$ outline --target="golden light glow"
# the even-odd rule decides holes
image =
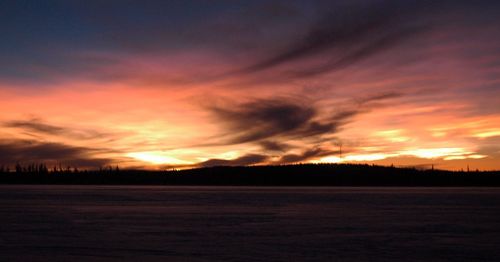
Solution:
[[[493,130],[483,131],[479,132],[474,134],[473,136],[480,138],[485,138],[497,136],[500,136],[500,129],[491,129]]]
[[[395,156],[397,154],[391,154],[375,153],[373,154],[353,154],[345,155],[347,156],[341,158],[337,156],[332,156],[324,157],[320,159],[320,162],[327,163],[333,163],[352,162],[350,161],[358,162],[362,162],[379,160],[384,159]]]
[[[155,165],[163,164],[176,165],[191,164],[188,162],[171,157],[162,152],[156,151],[151,151],[149,152],[137,152],[127,153],[126,156],[131,157],[138,160],[152,164],[157,164]]]
[[[483,155],[475,154],[471,155],[463,155],[447,156],[442,159],[447,160],[455,160],[472,159],[479,159],[487,157],[488,156]]]
[[[342,162],[342,159],[336,156],[327,156],[329,157],[324,157],[319,160],[320,163],[338,163]]]
[[[358,154],[350,154],[345,156],[341,158],[337,156],[330,156],[321,158],[319,162],[330,163],[355,162],[367,162],[380,160],[397,157],[410,156],[426,159],[434,159],[441,158],[444,160],[453,160],[476,159],[481,159],[487,157],[487,155],[475,154],[462,148],[436,148],[432,149],[420,149],[406,150],[397,152],[389,153]]]
[[[429,159],[443,157],[462,157],[474,153],[462,148],[432,148],[428,149],[415,149],[400,151],[399,154],[402,155],[408,155],[417,157],[421,158],[425,158]]]
[[[394,154],[389,154],[377,153],[375,154],[367,154],[351,155],[347,155],[344,160],[345,161],[372,161],[379,160],[394,156]]]
[[[404,131],[400,129],[395,129],[397,130],[390,130],[378,131],[373,134],[377,137],[380,137],[388,141],[393,142],[405,142],[409,140],[410,140],[410,138],[406,136],[402,135],[402,134]]]

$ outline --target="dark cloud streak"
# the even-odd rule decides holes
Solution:
[[[265,141],[261,141],[259,144],[264,150],[269,151],[284,151],[288,150],[291,146],[285,143],[280,142],[276,141],[266,140]]]
[[[421,27],[420,28],[416,28],[407,31],[394,34],[391,34],[351,52],[339,57],[336,56],[326,63],[320,66],[306,69],[292,73],[292,76],[297,77],[312,77],[333,71],[340,70],[348,66],[361,61],[366,58],[390,50],[390,48],[395,46],[403,41],[420,32],[424,32],[425,27]]]
[[[272,151],[282,151],[287,148],[280,146],[290,139],[302,140],[307,139],[320,139],[324,136],[331,136],[338,132],[340,128],[354,119],[357,115],[369,112],[379,106],[376,102],[399,97],[399,93],[392,92],[373,95],[358,100],[353,104],[347,104],[342,108],[322,109],[313,102],[287,97],[278,97],[270,99],[259,99],[237,105],[228,104],[209,107],[209,109],[225,128],[225,134],[219,137],[223,144],[237,144],[255,142],[265,149]]]
[[[316,23],[305,33],[303,37],[291,43],[289,47],[256,63],[235,72],[246,74],[255,73],[302,60],[319,55],[333,57],[325,64],[295,72],[295,77],[309,77],[328,72],[332,70],[339,69],[389,49],[402,41],[425,31],[430,28],[415,24],[417,14],[422,8],[423,4],[383,1],[362,6],[350,5],[343,8],[335,7],[333,11],[326,15]]]
[[[331,155],[337,153],[330,150],[326,150],[318,147],[318,148],[309,149],[300,154],[288,154],[284,155],[280,158],[278,162],[279,164],[283,164],[298,163],[306,161],[312,158],[318,157],[322,157]]]
[[[107,136],[107,134],[102,133],[92,130],[77,130],[45,123],[44,121],[38,118],[33,118],[28,120],[17,120],[4,122],[3,126],[11,128],[17,128],[36,133],[49,135],[56,136],[64,136],[76,139],[86,140],[87,139],[94,139],[103,138]]]
[[[235,136],[230,140],[230,143],[242,143],[256,141],[301,129],[317,114],[316,109],[293,100],[282,98],[275,98],[277,99],[258,100],[238,105],[230,108],[226,107],[212,107],[211,109],[218,119],[222,121]]]
[[[267,156],[258,154],[248,154],[238,158],[230,160],[218,159],[211,159],[200,163],[196,166],[206,167],[215,166],[245,166],[249,165],[258,164],[265,162],[268,158]]]
[[[60,163],[66,165],[89,168],[94,168],[106,165],[112,162],[112,159],[98,158],[92,156],[100,150],[81,147],[76,147],[59,143],[51,143],[23,140],[0,140],[0,163],[6,165],[12,165],[18,162],[23,163],[32,163],[30,162],[51,164]]]

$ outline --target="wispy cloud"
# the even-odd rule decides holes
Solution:
[[[234,107],[230,106],[215,106],[210,109],[215,115],[228,129],[230,138],[228,142],[236,144],[261,140],[284,134],[296,132],[305,128],[310,124],[312,120],[317,114],[316,109],[293,99],[267,99],[265,100],[257,100],[241,104]]]
[[[282,152],[286,151],[290,148],[292,147],[292,146],[283,142],[274,141],[270,140],[266,140],[259,142],[260,147],[261,146],[263,150],[268,151],[277,151]]]
[[[265,162],[268,158],[268,156],[257,154],[249,154],[241,156],[235,159],[228,160],[222,159],[210,159],[195,165],[198,166],[206,167],[213,166],[243,166],[248,165],[259,164]]]
[[[77,147],[59,143],[48,143],[26,140],[0,140],[0,163],[7,165],[12,165],[17,162],[28,163],[32,162],[52,164],[59,163],[72,166],[92,168],[103,166],[113,162],[113,160],[104,158],[95,157],[95,154],[101,152],[101,150],[82,147]]]
[[[276,143],[284,144],[287,139],[296,139],[319,138],[325,135],[333,135],[338,132],[339,128],[346,124],[358,115],[372,110],[374,103],[400,96],[400,93],[385,93],[363,98],[354,103],[350,103],[339,109],[334,108],[326,110],[317,106],[314,102],[297,98],[287,97],[278,97],[266,99],[259,99],[239,104],[228,104],[212,106],[208,108],[224,126],[225,130],[221,138],[227,144],[238,144],[252,142],[257,142],[266,149],[279,150],[285,149]],[[274,138],[274,142],[268,142]]]
[[[22,129],[26,131],[41,134],[55,136],[64,136],[75,139],[79,139],[83,140],[92,139],[105,138],[111,135],[103,133],[93,130],[83,129],[76,129],[70,128],[49,124],[39,118],[33,118],[28,120],[17,120],[7,121],[3,123],[3,126],[11,128],[17,128]]]
[[[412,3],[391,2],[387,1],[374,5],[349,5],[343,8],[336,6],[334,10],[325,15],[305,32],[302,37],[292,42],[284,49],[251,65],[234,72],[246,74],[259,72],[294,63],[294,66],[301,68],[293,70],[293,77],[310,77],[345,67],[382,52],[420,33],[427,31],[430,27],[423,21],[414,19],[420,10],[420,5]],[[308,66],[298,64],[294,62],[307,61],[311,58],[322,56],[321,61]]]
[[[317,147],[317,148],[308,149],[303,152],[299,154],[286,154],[280,157],[277,163],[282,164],[297,163],[304,162],[311,159],[312,158],[316,158],[333,155],[337,153],[339,153],[331,150],[328,150]]]

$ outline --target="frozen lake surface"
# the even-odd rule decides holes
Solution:
[[[494,188],[334,188],[221,187],[116,186],[0,186],[0,261],[263,261],[401,261],[422,260],[445,261],[498,260],[500,256],[500,189]]]

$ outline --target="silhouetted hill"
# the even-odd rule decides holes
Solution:
[[[295,165],[233,167],[223,166],[191,169],[185,170],[159,171],[102,169],[98,171],[79,171],[70,169],[49,171],[44,167],[29,169],[20,168],[15,172],[0,172],[0,184],[101,184],[105,185],[118,184],[157,185],[219,185],[264,186],[500,186],[500,171],[484,171],[462,172],[438,170],[420,170],[412,168],[401,168],[369,165],[341,164],[301,164]]]

